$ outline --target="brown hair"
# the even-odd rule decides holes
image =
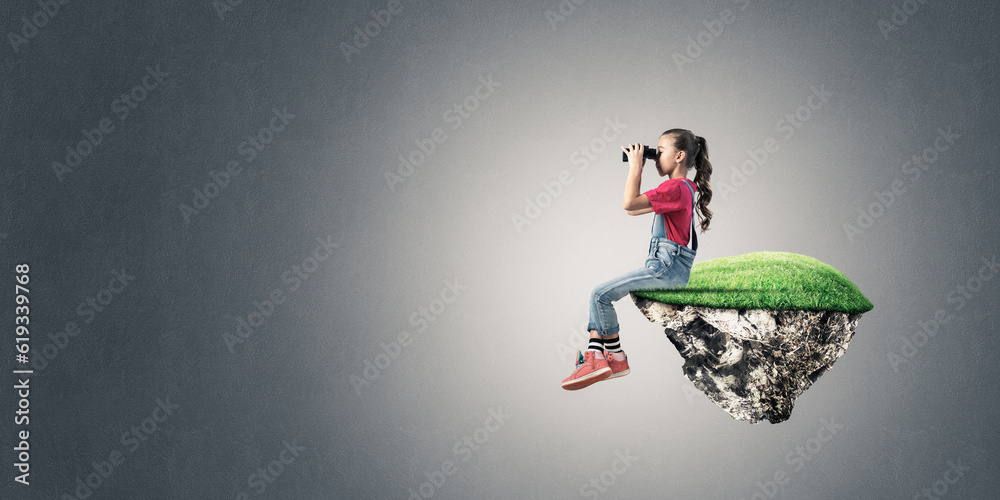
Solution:
[[[708,148],[705,138],[695,135],[690,130],[676,128],[665,131],[661,136],[670,135],[672,139],[674,148],[686,153],[687,166],[696,170],[694,181],[697,186],[697,193],[696,212],[700,212],[702,220],[700,224],[703,232],[707,230],[711,222],[712,212],[707,208],[712,198],[710,179],[712,172],[712,166],[708,157]]]

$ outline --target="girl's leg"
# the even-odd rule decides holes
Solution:
[[[597,285],[592,291],[590,299],[590,313],[588,329],[592,338],[600,337],[606,341],[618,339],[619,326],[616,313],[612,303],[622,298],[632,290],[646,288],[655,288],[663,284],[660,279],[667,270],[663,263],[655,259],[647,259],[647,266],[630,272]]]
[[[657,280],[666,270],[666,264],[656,259],[647,259],[647,266],[598,285],[591,294],[590,319],[588,326],[592,339],[587,351],[580,358],[573,373],[562,382],[562,388],[569,390],[577,390],[605,379],[627,375],[630,371],[623,352],[615,352],[612,356],[605,355],[606,341],[617,342],[619,326],[612,302],[625,296],[630,290],[656,286]]]
[[[610,353],[618,353],[619,357],[622,350],[619,341],[619,334],[616,334],[608,336],[600,336],[596,330],[590,330],[590,341],[588,348],[596,350],[596,346],[600,346],[601,350]]]
[[[589,331],[591,339],[596,338],[601,338],[607,341],[612,341],[617,340],[619,336],[617,333],[613,335],[607,336],[603,336],[599,335],[598,331],[593,329]]]

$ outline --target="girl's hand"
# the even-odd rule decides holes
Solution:
[[[626,154],[630,168],[631,169],[641,171],[646,160],[645,156],[643,155],[644,147],[642,143],[635,144],[630,144],[628,149],[624,145],[622,148]]]

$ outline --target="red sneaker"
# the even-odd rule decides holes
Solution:
[[[612,375],[607,378],[611,379],[624,376],[630,373],[630,369],[628,364],[627,357],[623,350],[617,353],[611,352],[607,352],[607,362],[612,371]],[[620,360],[615,359],[615,354],[619,354]]]
[[[568,377],[562,381],[562,387],[567,390],[578,390],[609,377],[613,373],[604,354],[589,349],[586,351],[578,351],[578,358],[574,372]]]

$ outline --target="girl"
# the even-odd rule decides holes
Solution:
[[[602,380],[624,376],[630,372],[625,354],[622,350],[618,338],[619,326],[612,302],[624,297],[629,291],[641,289],[682,287],[687,285],[698,246],[694,223],[695,206],[700,210],[702,232],[708,229],[713,213],[707,208],[712,196],[709,182],[712,171],[705,139],[685,129],[670,129],[661,134],[657,148],[656,168],[660,176],[670,177],[654,189],[639,194],[642,168],[645,162],[643,144],[630,144],[628,149],[623,146],[630,166],[624,194],[623,207],[629,215],[640,215],[655,211],[647,259],[644,267],[597,285],[591,293],[589,322],[590,342],[586,352],[579,352],[575,370],[561,383],[564,389],[577,390]],[[686,178],[690,169],[696,170],[694,182]],[[699,196],[695,203],[695,190]]]

